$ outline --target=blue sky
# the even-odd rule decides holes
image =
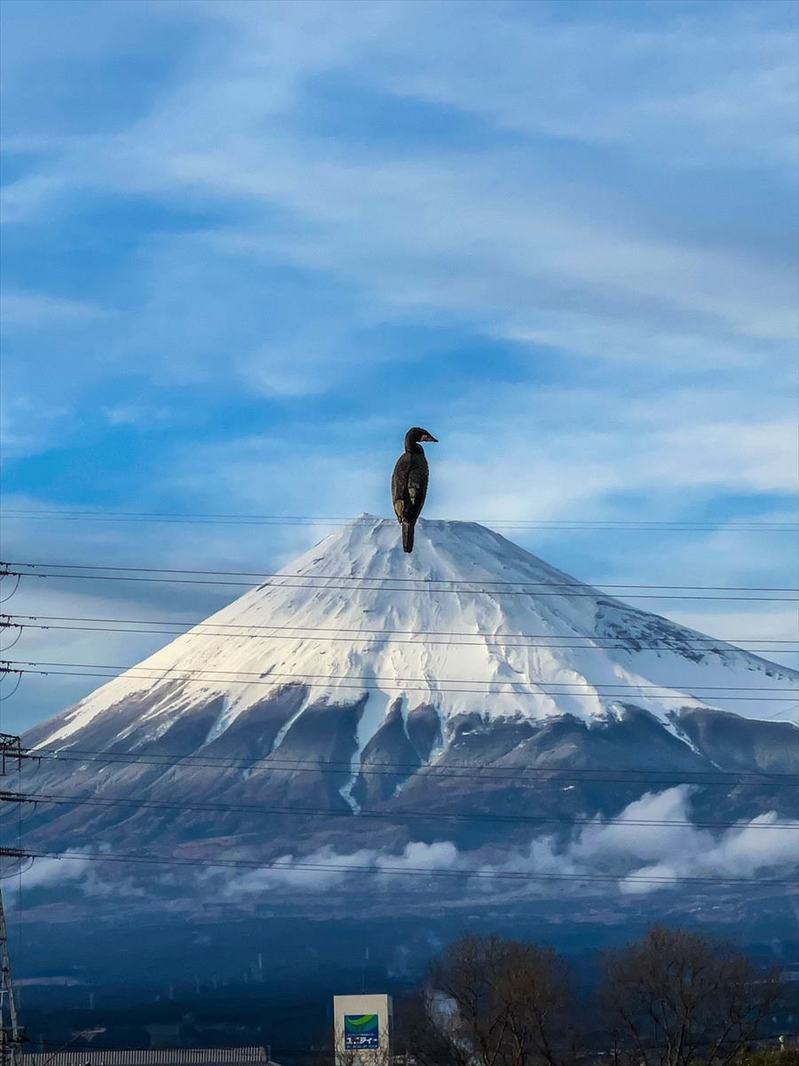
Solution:
[[[429,515],[486,519],[796,521],[797,8],[791,3],[403,2],[70,1],[6,0],[3,5],[2,402],[5,506],[318,515],[388,513],[387,478],[408,424],[426,424],[438,437]],[[795,538],[721,530],[679,534],[513,533],[513,538],[584,580],[797,585]],[[318,539],[324,528],[165,525],[6,519],[2,522],[4,556],[49,561],[271,568]],[[128,617],[202,617],[226,599],[224,590],[183,592],[23,582],[14,610]],[[652,602],[651,606],[722,637],[797,637],[791,605]],[[156,645],[157,638],[26,633],[19,657],[131,663]],[[30,678],[3,707],[5,728],[20,728],[57,710],[94,683]]]

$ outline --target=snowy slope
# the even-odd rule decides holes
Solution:
[[[475,523],[420,521],[413,555],[402,553],[396,522],[364,516],[332,535],[265,584],[253,590],[35,732],[37,746],[75,745],[88,725],[94,729],[103,718],[112,726],[119,709],[137,703],[142,714],[124,716],[114,739],[132,748],[156,740],[197,706],[218,706],[204,743],[215,743],[247,711],[293,686],[304,686],[299,701],[272,740],[273,751],[310,707],[351,705],[368,696],[357,722],[356,750],[362,752],[398,698],[404,717],[415,708],[432,705],[443,724],[474,711],[490,718],[542,720],[567,713],[588,724],[606,721],[631,704],[652,714],[669,729],[676,711],[708,707],[755,720],[797,722],[797,702],[784,702],[799,674],[638,609],[576,582],[492,531]]]

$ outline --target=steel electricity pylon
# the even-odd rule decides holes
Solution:
[[[0,1066],[18,1066],[21,1046],[25,1038],[19,1022],[13,984],[7,925],[1,885],[0,886]],[[0,733],[0,777],[7,775],[12,768],[20,770],[23,759],[28,756],[18,736]],[[12,857],[20,861],[24,858],[20,849],[0,847],[0,857]],[[16,802],[10,793],[0,792],[0,802]]]

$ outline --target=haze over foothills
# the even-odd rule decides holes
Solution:
[[[3,556],[28,561],[273,570],[330,532],[329,526],[23,517],[13,511],[68,510],[351,517],[363,511],[389,515],[388,476],[408,425],[426,425],[439,439],[426,516],[487,522],[542,521],[554,528],[497,528],[552,564],[585,581],[796,587],[795,536],[752,526],[796,521],[796,6],[784,3],[694,3],[458,3],[360,3],[4,2],[3,9]],[[14,613],[200,621],[234,597],[231,588],[25,578],[13,600]],[[795,667],[797,657],[774,650],[797,636],[795,602],[652,599],[641,605],[720,638],[773,640],[768,657]],[[63,633],[26,631],[16,651],[20,658],[131,665],[171,638],[156,634]],[[3,710],[2,729],[25,730],[92,690],[96,678],[27,678]],[[565,530],[557,522],[689,522],[678,530]]]

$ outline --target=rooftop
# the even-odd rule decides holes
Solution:
[[[280,1066],[267,1056],[266,1049],[260,1046],[217,1048],[120,1049],[116,1050],[107,1050],[88,1047],[75,1050],[53,1052],[29,1052],[21,1054],[20,1059],[23,1066]]]

